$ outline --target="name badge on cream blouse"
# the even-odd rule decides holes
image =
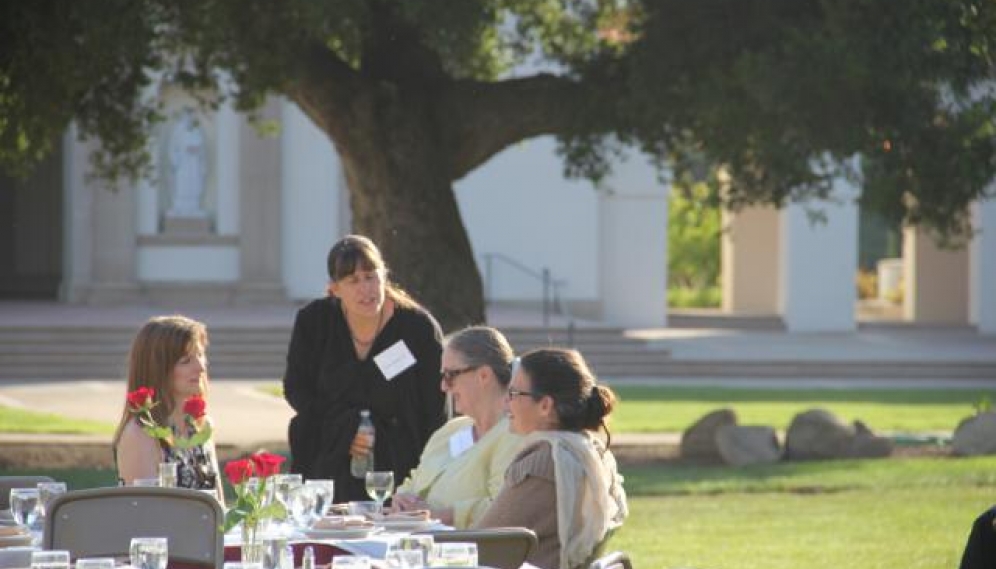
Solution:
[[[451,436],[449,440],[449,446],[451,457],[457,457],[472,447],[474,443],[473,436],[473,426],[470,425],[465,428],[458,431]]]
[[[374,361],[384,376],[389,381],[416,363],[416,359],[410,351],[403,340],[400,340],[374,357]]]

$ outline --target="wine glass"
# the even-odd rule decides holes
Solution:
[[[392,493],[394,488],[394,479],[393,472],[389,471],[372,471],[366,473],[365,480],[365,487],[368,495],[377,502],[378,508],[378,513],[382,513],[383,509],[383,504]]]
[[[39,491],[38,488],[11,488],[9,498],[11,512],[15,522],[19,525],[23,525],[29,527],[33,526],[37,518],[38,512]]]
[[[130,554],[130,563],[134,569],[165,569],[168,559],[168,539],[164,537],[136,537],[131,539],[129,552]]]

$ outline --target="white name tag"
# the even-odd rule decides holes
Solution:
[[[472,447],[474,443],[473,436],[473,426],[469,426],[453,434],[449,440],[449,448],[452,457],[457,457]]]
[[[386,379],[390,380],[416,363],[416,359],[407,347],[403,340],[400,340],[374,357],[374,361]]]

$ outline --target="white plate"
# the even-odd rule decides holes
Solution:
[[[310,538],[317,539],[362,539],[367,537],[379,529],[375,528],[357,528],[355,529],[305,529],[301,530],[304,535]]]
[[[423,530],[431,528],[439,524],[441,520],[435,519],[428,520],[386,520],[375,522],[378,527],[383,527],[386,531],[405,532]]]

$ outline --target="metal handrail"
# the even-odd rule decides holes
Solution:
[[[562,298],[561,289],[567,286],[567,280],[553,278],[549,268],[544,267],[538,271],[502,253],[485,253],[481,255],[484,260],[485,268],[485,300],[489,303],[492,299],[492,287],[493,261],[499,261],[517,270],[525,275],[538,280],[542,283],[543,326],[548,328],[551,306],[555,309],[557,314],[564,314],[568,319],[568,328],[569,343],[573,344],[574,321]]]

